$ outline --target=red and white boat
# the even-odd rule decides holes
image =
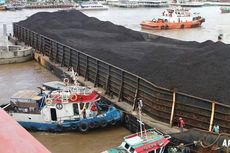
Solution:
[[[35,131],[35,130],[42,131],[60,131],[79,130],[83,132],[87,131],[87,130],[99,127],[99,126],[104,127],[109,124],[114,125],[122,120],[122,112],[113,106],[108,105],[102,102],[98,93],[95,91],[83,86],[78,85],[76,78],[73,78],[74,82],[74,85],[70,85],[68,80],[66,77],[64,83],[56,81],[54,82],[45,83],[43,87],[48,87],[49,89],[53,89],[52,91],[41,88],[41,92],[39,93],[32,91],[28,90],[20,91],[16,93],[12,96],[10,101],[8,111],[11,116],[21,124],[24,128]]]
[[[183,8],[179,7],[180,8],[173,9],[169,9],[165,10],[162,14],[162,17],[157,19],[153,19],[149,21],[142,21],[140,25],[141,25],[142,29],[155,30],[159,30],[176,29],[193,28],[201,26],[202,23],[205,22],[205,19],[197,14],[191,14],[188,9]]]
[[[166,145],[171,141],[168,140],[172,137],[168,135],[165,135],[156,129],[150,129],[146,130],[142,127],[144,127],[144,123],[142,123],[141,118],[141,113],[142,101],[140,101],[139,106],[139,114],[140,118],[138,121],[140,124],[140,132],[124,137],[124,140],[120,146],[115,148],[112,148],[106,151],[102,152],[103,153],[164,153]]]

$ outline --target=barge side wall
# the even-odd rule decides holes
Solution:
[[[149,115],[155,119],[170,124],[170,126],[177,125],[178,118],[182,116],[185,120],[188,128],[196,128],[208,130],[211,130],[214,122],[218,122],[220,126],[221,132],[230,133],[230,106],[209,100],[179,92],[163,88],[155,85],[147,80],[108,63],[86,54],[83,52],[65,45],[21,26],[15,23],[13,26],[14,35],[19,40],[39,51],[50,58],[48,59],[65,67],[73,67],[78,74],[82,76],[88,81],[93,82],[95,87],[102,87],[106,92],[109,95],[118,97],[118,101],[125,101],[133,106],[133,108],[136,108],[138,99],[142,99],[144,103],[143,110]]]

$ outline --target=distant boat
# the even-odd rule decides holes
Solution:
[[[129,8],[135,8],[140,7],[140,3],[139,5],[138,0],[110,0],[108,1],[107,1],[109,5],[116,6],[116,7]]]
[[[80,5],[74,8],[77,10],[108,10],[108,7],[103,5],[100,3],[96,1],[90,1],[88,2],[82,2],[78,4]]]
[[[230,13],[230,7],[222,7],[220,8],[221,12],[222,13]]]
[[[7,11],[8,10],[21,10],[25,8],[25,4],[21,3],[9,3],[5,5]]]
[[[141,7],[167,7],[169,5],[168,2],[169,1],[161,0],[139,0],[138,3]]]
[[[200,7],[204,6],[204,3],[202,2],[178,2],[176,3],[170,3],[171,6],[175,6],[188,7]]]
[[[182,8],[178,8],[176,9],[168,9],[163,12],[161,17],[157,19],[153,19],[150,21],[145,21],[141,22],[141,25],[142,29],[155,30],[159,30],[176,29],[193,28],[198,27],[206,20],[200,16],[196,14],[191,14],[189,11],[189,9]]]

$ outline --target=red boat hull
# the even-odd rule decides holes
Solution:
[[[165,22],[149,21],[143,21],[141,24],[142,29],[155,30],[161,30],[176,29],[193,28],[201,26],[202,23],[206,21],[205,20],[204,18],[199,18],[201,19],[187,22],[179,22],[175,23],[169,22]]]

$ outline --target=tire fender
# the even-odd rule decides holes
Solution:
[[[106,127],[108,124],[109,123],[105,120],[101,120],[100,123],[101,128],[102,127]]]
[[[79,126],[79,130],[82,132],[84,132],[88,131],[89,127],[89,124],[88,123],[83,121],[84,122],[81,122]]]

